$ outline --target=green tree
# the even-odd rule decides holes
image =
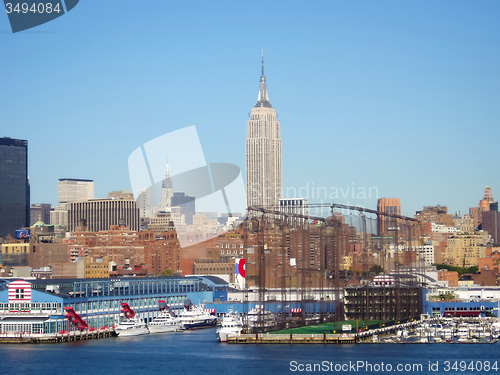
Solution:
[[[382,266],[378,265],[374,265],[370,268],[369,272],[377,274],[377,275],[383,272],[383,270]]]

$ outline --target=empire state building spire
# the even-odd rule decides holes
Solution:
[[[259,92],[258,101],[255,107],[266,107],[271,108],[272,106],[269,100],[267,91],[266,80],[264,73],[264,60],[263,49],[262,51],[262,71],[260,81],[260,88]]]
[[[282,196],[282,141],[280,137],[280,123],[277,119],[276,111],[271,105],[268,98],[264,70],[264,61],[262,55],[262,73],[260,81],[260,85],[259,98],[257,104],[252,108],[250,118],[247,122],[246,155],[246,177],[247,206],[260,206],[270,208],[276,208],[279,204],[279,200]]]

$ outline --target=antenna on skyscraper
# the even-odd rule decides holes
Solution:
[[[264,57],[263,48],[262,51],[262,76],[264,76]]]

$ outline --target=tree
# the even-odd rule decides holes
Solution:
[[[383,270],[382,266],[378,265],[374,265],[370,268],[369,272],[377,274],[377,275],[383,272]]]
[[[476,266],[472,266],[467,268],[460,267],[447,265],[445,264],[432,264],[439,270],[443,269],[446,270],[451,271],[455,271],[460,275],[462,275],[468,273],[477,273],[478,269]]]

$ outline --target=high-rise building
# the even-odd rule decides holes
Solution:
[[[484,212],[490,211],[490,207],[491,203],[494,203],[494,200],[490,186],[486,186],[485,191],[484,197],[480,201],[478,207],[471,207],[469,210],[470,215],[473,217],[474,221],[475,227],[481,228],[482,224],[482,217]]]
[[[195,197],[189,196],[182,192],[175,192],[171,198],[171,207],[180,207],[180,213],[185,216],[185,223],[189,225],[193,225],[193,217],[195,213]]]
[[[28,141],[8,138],[0,138],[0,237],[4,237],[8,234],[15,236],[15,230],[20,228],[29,226],[30,222],[30,191],[28,175]]]
[[[94,184],[93,180],[79,179],[74,179],[65,178],[59,179],[58,186],[58,202],[61,203],[84,201],[94,198]]]
[[[68,226],[68,202],[80,202],[87,201],[94,198],[94,184],[93,180],[81,179],[74,179],[64,178],[58,180],[58,200],[59,204],[50,212],[50,223],[59,226]]]
[[[493,240],[496,245],[500,242],[500,213],[494,210],[490,210],[482,213],[482,223],[481,228],[489,234]]]
[[[149,218],[151,215],[151,190],[148,188],[143,188],[145,189],[141,189],[141,192],[137,200],[137,204],[140,210],[140,217],[143,218]]]
[[[164,209],[171,208],[171,198],[173,197],[174,191],[171,177],[169,173],[169,167],[167,163],[165,178],[164,176],[164,178],[162,184],[161,196],[160,205],[160,209]]]
[[[75,231],[77,226],[86,227],[88,231],[95,232],[105,230],[109,230],[112,225],[126,225],[133,231],[139,230],[140,214],[139,209],[134,198],[127,199],[119,198],[105,198],[103,199],[93,199],[85,201],[75,202],[70,202],[67,204],[68,220],[68,231]]]
[[[44,222],[46,224],[50,224],[50,222],[51,204],[32,204],[30,210],[30,226],[31,226],[40,220]]]
[[[282,194],[282,142],[280,136],[280,123],[277,119],[276,111],[272,106],[269,100],[267,91],[266,80],[264,73],[264,59],[262,55],[262,71],[260,81],[260,88],[257,104],[252,108],[250,120],[247,123],[246,154],[246,176],[247,206],[254,206],[277,207]]]
[[[377,211],[395,215],[401,215],[401,203],[399,198],[380,198],[377,202]],[[389,216],[388,217],[380,216],[378,223],[378,233],[380,236],[387,235],[389,231],[395,231],[398,226],[398,220]]]
[[[494,202],[494,199],[492,193],[491,188],[490,186],[486,186],[485,190],[485,194],[483,199],[489,202],[490,203]]]
[[[303,198],[286,198],[279,200],[279,211],[284,213],[291,214],[286,216],[287,222],[293,226],[303,224],[307,222],[306,217],[294,216],[292,215],[298,215],[307,216],[308,212],[307,199]]]
[[[485,191],[485,195],[483,199],[480,204],[485,201],[489,203],[488,211],[487,209],[482,212],[481,223],[481,229],[487,231],[492,238],[495,244],[498,244],[500,241],[500,214],[498,211],[498,202],[495,202],[491,191],[491,187],[487,186]]]
[[[436,206],[428,206],[424,207],[422,211],[417,211],[414,218],[422,222],[432,222],[437,224],[441,224],[450,227],[454,227],[454,220],[452,215],[448,214],[448,210],[447,206],[442,206],[438,205]]]

